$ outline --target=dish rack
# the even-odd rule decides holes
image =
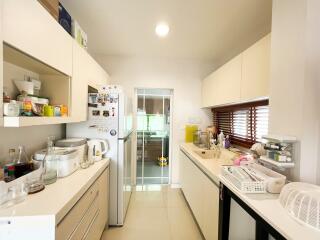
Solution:
[[[231,183],[243,193],[264,193],[268,192],[273,193],[279,193],[284,185],[286,180],[286,177],[278,173],[256,163],[251,164],[238,166],[223,166],[221,172],[223,177],[230,181]]]
[[[306,183],[298,182],[294,182],[286,185],[281,192],[279,199],[280,203],[288,212],[293,218],[302,224],[313,228],[320,231],[320,187],[315,185]]]

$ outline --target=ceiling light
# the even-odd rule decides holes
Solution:
[[[168,25],[165,23],[161,23],[157,24],[157,25],[155,29],[156,34],[160,37],[166,37],[168,35],[169,31],[170,30]]]

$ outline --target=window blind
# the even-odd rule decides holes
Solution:
[[[212,108],[213,116],[213,123],[217,128],[219,132],[223,131],[225,135],[229,135],[232,143],[246,147],[249,147],[253,144],[264,135],[268,134],[268,121],[269,113],[268,100],[265,100],[248,103],[235,105],[224,107]]]

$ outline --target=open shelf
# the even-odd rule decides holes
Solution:
[[[15,48],[5,43],[3,45],[3,62],[4,60],[3,69],[3,86],[6,90],[7,94],[11,97],[12,100],[16,100],[18,95],[20,94],[14,83],[15,80],[26,80],[26,78],[35,79],[41,81],[41,87],[39,95],[39,98],[45,98],[49,99],[49,104],[53,106],[60,105],[68,106],[68,116],[64,117],[56,116],[52,117],[44,116],[27,116],[12,117],[4,116],[2,122],[4,127],[20,127],[68,123],[72,121],[70,114],[71,112],[71,77],[42,62]]]
[[[281,168],[293,168],[295,164],[292,162],[279,162],[272,159],[268,158],[265,156],[261,156],[259,159],[259,161],[261,161],[274,166]]]
[[[71,117],[4,117],[4,127],[23,127],[30,126],[47,125],[60,124],[73,122]]]

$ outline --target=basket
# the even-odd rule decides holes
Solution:
[[[266,182],[264,181],[254,181],[248,176],[246,176],[247,174],[244,169],[244,167],[236,166],[223,166],[222,169],[222,176],[226,178],[228,180],[237,188],[242,192],[245,193],[266,193]]]
[[[298,182],[294,182],[286,185],[282,190],[279,199],[280,203],[288,212],[292,217],[302,224],[310,227],[315,229],[319,231],[320,229],[320,187],[312,184]]]
[[[286,177],[285,176],[263,166],[255,163],[239,166],[224,166],[222,169],[222,175],[238,188],[241,192],[246,193],[267,193],[265,192],[274,193],[280,193],[286,181]]]

